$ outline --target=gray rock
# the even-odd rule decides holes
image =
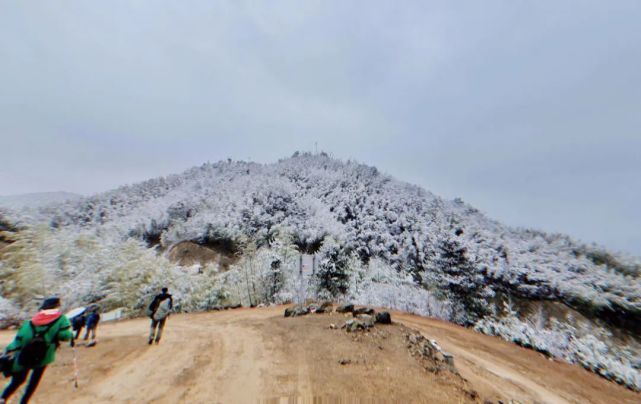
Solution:
[[[306,307],[302,306],[298,306],[290,307],[285,309],[284,316],[285,317],[292,317],[305,315],[309,313],[309,309]]]
[[[436,357],[435,356],[435,351],[432,347],[431,344],[423,344],[422,349],[422,353],[421,351],[422,356],[432,358]]]
[[[360,330],[364,330],[366,328],[362,323],[355,321],[354,322],[350,324],[347,328],[347,332],[355,332]]]
[[[357,317],[362,324],[367,328],[369,328],[373,327],[375,323],[375,319],[373,316],[365,314],[361,314],[357,316]]]
[[[308,314],[309,312],[308,308],[303,306],[297,306],[293,308],[291,315],[292,317],[301,316]]]
[[[344,313],[353,312],[354,310],[354,305],[352,304],[345,304],[340,306],[335,310],[339,313]]]
[[[454,363],[454,358],[452,354],[446,352],[442,352],[442,355],[445,363],[453,369],[455,368]]]
[[[419,333],[408,334],[407,337],[408,341],[412,344],[418,344],[422,342],[425,338]]]
[[[351,319],[346,321],[346,323],[340,328],[345,328],[347,332],[354,332],[364,330],[373,326],[373,322],[371,323],[372,325],[367,324],[361,321],[355,319]]]
[[[375,311],[374,309],[365,307],[361,307],[363,308],[359,308],[353,309],[352,313],[355,317],[356,316],[360,314],[374,315]]]
[[[312,313],[316,313],[321,314],[327,312],[328,308],[329,307],[324,304],[326,303],[321,304],[313,303],[307,307],[309,312]],[[330,311],[331,309],[331,303],[330,305]]]
[[[351,326],[352,322],[353,324],[355,320],[348,320],[342,325],[344,326],[341,326],[342,329]]]

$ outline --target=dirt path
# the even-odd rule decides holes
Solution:
[[[505,341],[497,337],[489,337],[447,322],[419,317],[403,313],[394,313],[394,319],[422,332],[427,337],[436,339],[443,348],[454,355],[456,366],[464,377],[469,380],[483,397],[496,401],[512,398],[523,402],[544,403],[641,403],[641,395],[606,380],[578,366],[574,366],[558,360],[550,360],[541,354]]]
[[[342,315],[317,315],[298,318],[282,318],[283,307],[263,309],[243,309],[221,312],[172,316],[167,323],[166,332],[160,345],[147,346],[148,320],[140,319],[101,325],[99,344],[94,348],[77,348],[80,367],[80,389],[72,389],[72,350],[65,346],[60,349],[57,362],[47,369],[43,381],[32,402],[37,403],[67,402],[72,403],[181,403],[322,402],[378,399],[387,402],[477,402],[516,399],[522,402],[641,402],[641,396],[574,366],[547,360],[541,355],[494,338],[481,335],[451,324],[395,312],[393,318],[437,340],[444,349],[454,354],[456,366],[468,383],[450,374],[426,372],[408,352],[402,337],[403,328],[398,326],[380,326],[370,333],[356,335],[330,329],[329,323],[341,324],[345,319]],[[0,332],[0,347],[9,342],[14,333]],[[475,400],[469,393],[473,388],[482,396]],[[340,365],[340,360],[348,360],[348,365]]]

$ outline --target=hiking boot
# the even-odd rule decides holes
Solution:
[[[148,341],[148,345],[152,345],[153,341],[153,339],[149,339]],[[2,404],[1,402],[0,404]]]
[[[159,340],[155,340],[155,344],[158,345],[159,344]]]

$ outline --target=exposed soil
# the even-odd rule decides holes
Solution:
[[[182,241],[172,246],[167,253],[168,258],[173,262],[183,266],[190,266],[195,264],[199,264],[203,266],[209,263],[213,263],[218,265],[220,269],[224,271],[228,270],[230,266],[238,261],[238,257],[224,251],[218,248],[203,245],[190,241]]]
[[[331,322],[339,327],[347,318],[341,314],[312,314],[302,317],[282,318],[284,307],[243,309],[199,314],[175,315],[169,318],[161,345],[147,346],[148,320],[138,319],[100,325],[98,346],[91,348],[77,347],[80,376],[78,389],[73,388],[72,350],[66,345],[60,348],[56,363],[49,367],[32,403],[68,402],[73,403],[133,403],[156,402],[160,403],[333,402],[479,402],[515,399],[524,402],[570,402],[629,403],[641,401],[641,395],[609,382],[578,367],[548,360],[538,353],[447,323],[394,312],[392,319],[422,332],[426,337],[436,339],[445,350],[454,354],[456,366],[462,377],[448,371],[430,372],[409,352],[405,335],[408,330],[399,324],[378,325],[370,332],[348,333],[344,330],[329,328]],[[0,344],[5,345],[13,336],[13,332],[0,332]]]

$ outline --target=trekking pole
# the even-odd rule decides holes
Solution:
[[[74,388],[78,389],[78,381],[79,373],[77,361],[77,353],[75,345],[75,343],[73,347],[72,346],[73,357],[74,377]]]

